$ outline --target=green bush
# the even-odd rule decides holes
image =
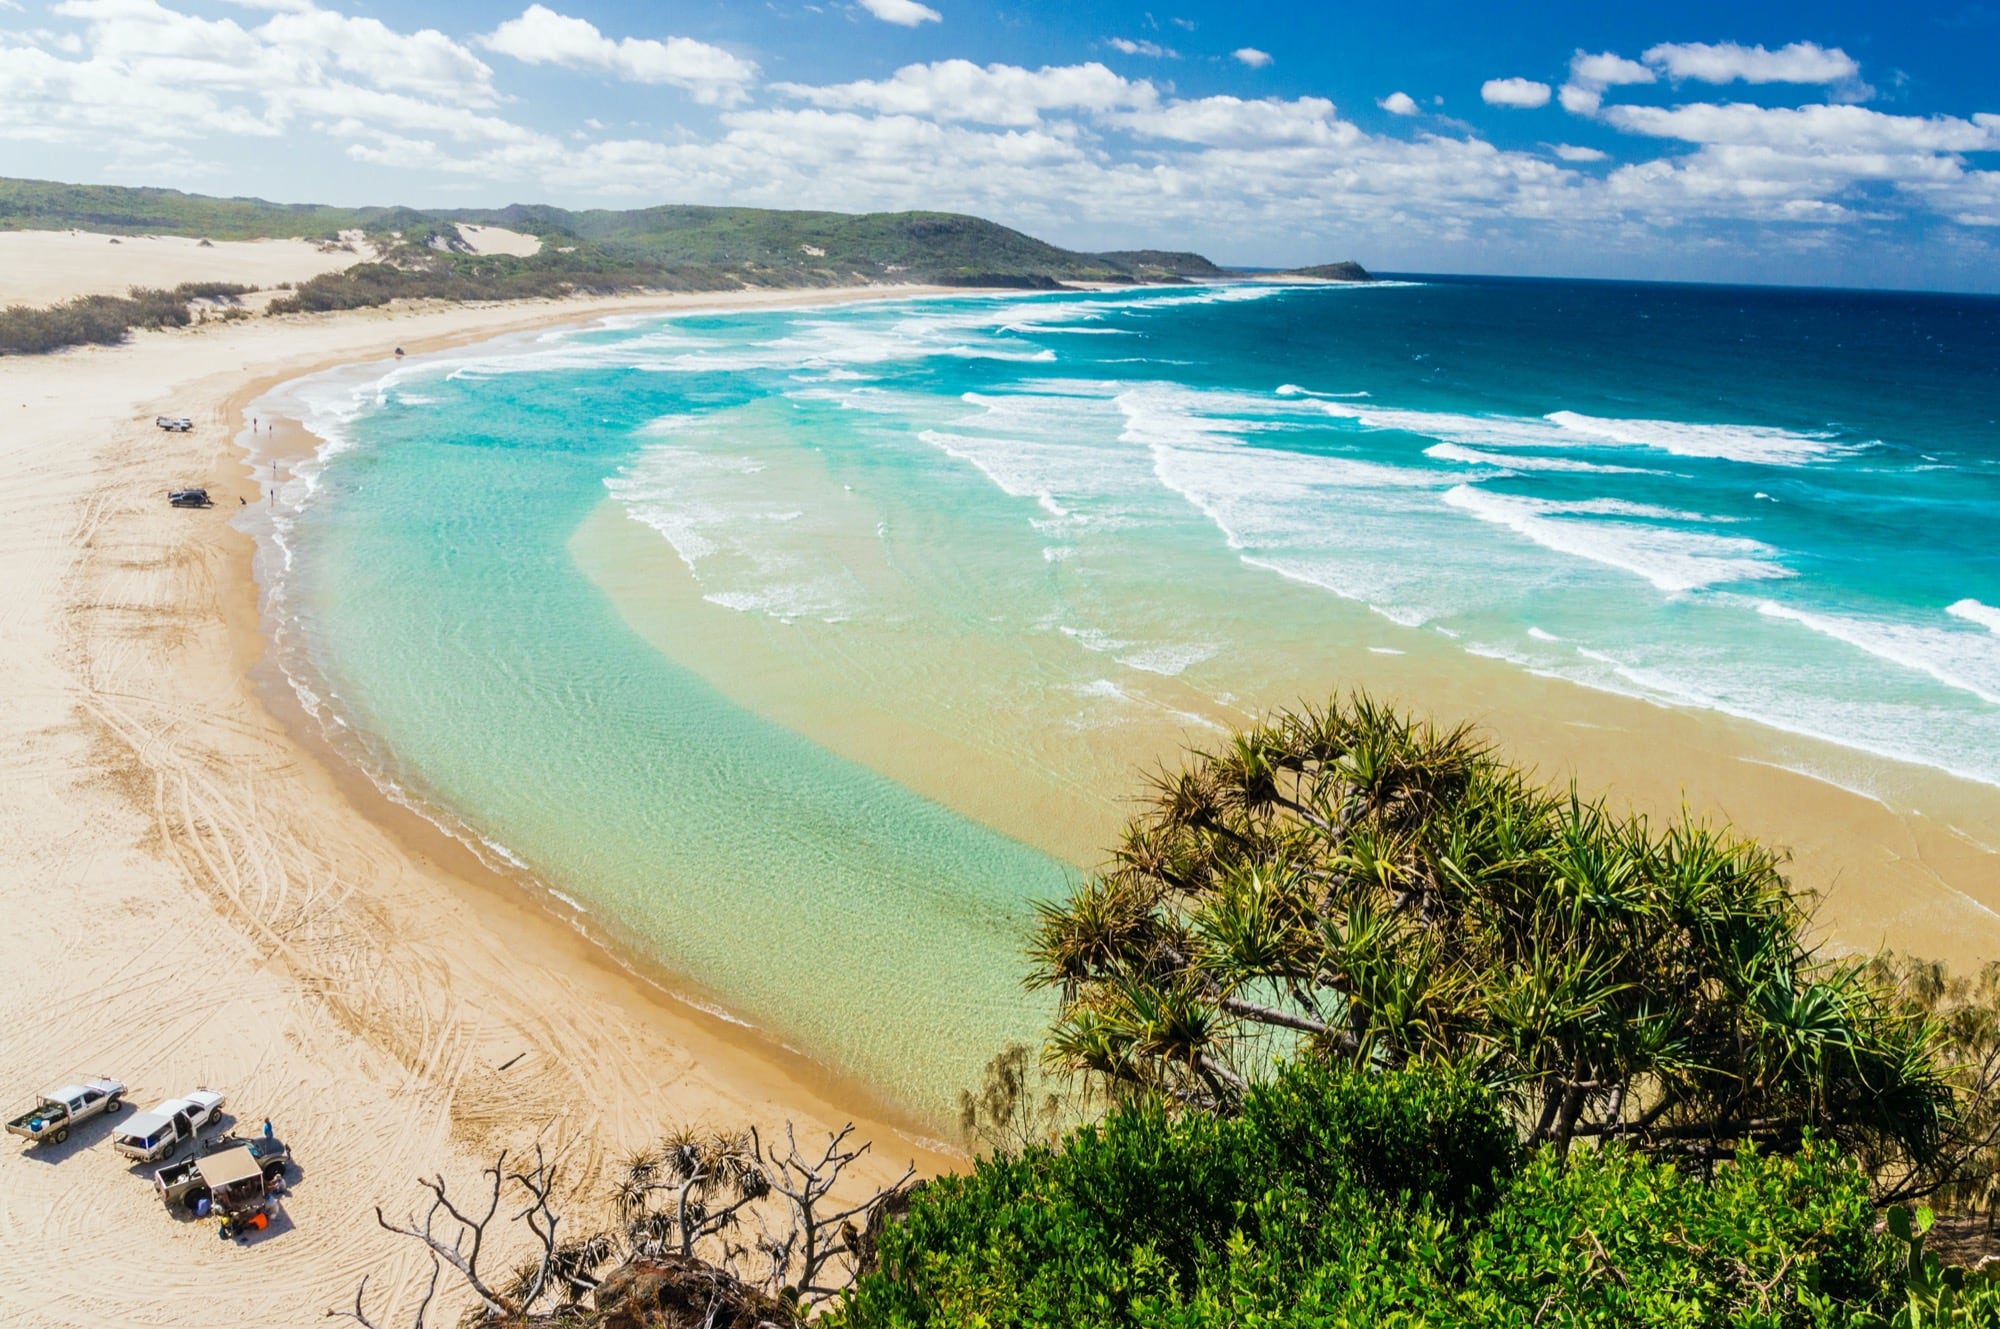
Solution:
[[[928,1329],[933,1326],[1151,1326],[1197,1329],[1263,1325],[1736,1326],[1751,1329],[1859,1323],[1890,1308],[1894,1268],[1885,1239],[1875,1236],[1866,1176],[1827,1143],[1809,1139],[1796,1154],[1774,1158],[1746,1149],[1705,1176],[1616,1146],[1572,1152],[1567,1164],[1550,1147],[1519,1156],[1511,1128],[1487,1092],[1447,1067],[1369,1074],[1298,1064],[1249,1092],[1241,1116],[1169,1115],[1154,1103],[1132,1101],[1054,1148],[981,1159],[970,1174],[930,1182],[880,1240],[880,1262],[833,1316],[840,1329]]]
[[[249,288],[219,283],[187,284],[173,291],[133,288],[125,297],[97,295],[82,297],[45,308],[11,306],[0,312],[0,355],[42,354],[77,345],[120,343],[133,328],[150,329],[187,326],[192,318],[188,303],[194,299],[233,298]]]

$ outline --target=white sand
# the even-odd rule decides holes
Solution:
[[[538,237],[498,227],[460,224],[457,229],[462,237],[476,254],[501,254],[525,257],[538,253],[542,244]]]
[[[200,1084],[222,1090],[246,1124],[270,1116],[304,1168],[280,1227],[246,1249],[164,1212],[145,1177],[108,1149],[111,1121],[93,1122],[54,1150],[0,1151],[0,1323],[61,1326],[315,1323],[366,1274],[385,1297],[408,1298],[425,1265],[374,1225],[373,1205],[407,1210],[419,1172],[468,1178],[494,1147],[542,1138],[570,1145],[569,1181],[587,1185],[607,1160],[682,1121],[798,1121],[803,1132],[848,1120],[866,1096],[639,982],[516,891],[480,877],[449,842],[400,830],[371,791],[306,747],[268,709],[253,672],[260,649],[248,538],[227,523],[255,490],[231,442],[244,403],[273,382],[403,345],[412,351],[608,310],[774,300],[746,295],[253,320],[136,337],[130,344],[0,364],[0,696],[0,1013],[0,1095],[10,1102],[83,1075],[117,1075],[140,1106]],[[77,293],[91,274],[0,263],[0,301]],[[888,1124],[862,1117],[884,1173],[908,1159],[941,1164]],[[170,510],[163,490],[176,482],[206,482],[218,503],[212,511]],[[194,274],[165,262],[119,278],[164,285]],[[170,436],[150,423],[163,411],[194,417],[194,433]]]
[[[0,305],[45,305],[82,294],[122,294],[133,286],[171,288],[185,282],[218,281],[267,288],[286,282],[297,283],[373,257],[373,250],[363,242],[352,249],[328,248],[303,239],[212,242],[211,248],[192,238],[160,236],[110,236],[88,232],[0,231]]]

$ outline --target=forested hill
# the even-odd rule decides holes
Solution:
[[[718,278],[760,285],[823,285],[856,281],[911,280],[965,284],[1039,286],[1071,281],[1168,281],[1220,271],[1199,255],[1142,251],[1103,255],[1072,252],[978,217],[932,211],[857,214],[675,205],[623,211],[574,211],[543,205],[448,210],[279,204],[251,198],[216,198],[170,190],[0,179],[0,230],[79,228],[121,234],[167,234],[222,240],[299,237],[332,241],[342,232],[363,232],[382,249],[401,248],[389,261],[407,269],[426,251],[451,256],[457,249],[457,224],[494,225],[533,234],[543,240],[542,254],[501,267],[566,276],[584,287],[646,285],[648,273],[664,285],[708,285]],[[489,275],[497,271],[489,255],[480,268]]]

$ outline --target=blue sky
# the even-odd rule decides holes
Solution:
[[[0,0],[0,173],[345,203],[636,205],[687,202],[860,209],[929,207],[977,212],[1068,245],[1197,248],[1224,262],[1279,265],[1352,257],[1378,268],[2000,290],[2000,0],[1919,4],[1572,4],[1519,7],[1412,0],[1362,5],[1040,3],[985,7],[948,0],[771,0],[767,3],[430,0]]]

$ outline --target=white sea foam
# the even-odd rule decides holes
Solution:
[[[1792,622],[1905,669],[1921,672],[1952,688],[1968,692],[1990,704],[2000,706],[2000,642],[1989,632],[1937,628],[1872,618],[1809,611],[1765,600],[1757,605],[1760,614]]]
[[[1365,426],[1403,431],[1463,445],[1532,448],[1618,447],[1655,449],[1677,456],[1780,466],[1799,466],[1832,458],[1854,450],[1823,433],[1808,434],[1773,427],[1593,417],[1562,410],[1543,417],[1485,416],[1413,410],[1319,400],[1319,408],[1335,418],[1350,419]]]
[[[1221,648],[1220,643],[1166,643],[1115,657],[1122,663],[1132,668],[1164,676],[1178,676],[1188,668],[1212,658]]]
[[[1317,391],[1290,383],[1279,386],[1275,391],[1277,395],[1283,397],[1305,397],[1321,399],[1356,399],[1370,397],[1370,393],[1366,391],[1334,392]]]
[[[1419,540],[1430,494],[1450,482],[1448,476],[1422,469],[1246,444],[1246,436],[1283,427],[1268,420],[1244,419],[1230,411],[1270,411],[1270,401],[1163,385],[1148,385],[1123,392],[1116,400],[1126,419],[1122,439],[1146,448],[1159,483],[1204,514],[1245,564],[1360,602],[1396,622],[1414,626],[1429,617],[1426,569],[1406,556]]]
[[[704,599],[721,607],[783,619],[843,617],[853,612],[859,593],[855,581],[839,560],[825,553],[815,529],[781,535],[784,528],[813,525],[807,509],[772,502],[755,479],[767,469],[759,459],[673,442],[651,444],[617,474],[604,480],[605,488],[630,516],[660,534],[703,588]]]
[[[1643,578],[1665,592],[1681,592],[1719,584],[1790,577],[1795,574],[1776,560],[1777,551],[1758,541],[1646,524],[1655,521],[1701,520],[1697,514],[1608,499],[1569,503],[1499,494],[1470,485],[1458,485],[1442,496],[1445,503],[1484,521],[1500,525],[1552,551],[1597,562]],[[1611,517],[1610,521],[1588,521],[1584,517]]]
[[[1610,465],[1560,457],[1531,456],[1484,451],[1452,443],[1437,443],[1425,449],[1423,454],[1437,460],[1521,472],[1560,472],[1614,474],[1652,474],[1640,468]]]
[[[1087,650],[1098,653],[1112,653],[1132,646],[1131,642],[1113,638],[1099,630],[1064,625],[1058,630]]]
[[[1993,633],[2000,634],[2000,610],[1986,605],[1976,599],[1968,598],[1955,602],[1947,607],[1946,612],[1953,616],[1979,625]]]
[[[1556,411],[1545,418],[1562,429],[1588,439],[1656,449],[1684,457],[1719,459],[1779,466],[1795,466],[1853,450],[1835,443],[1828,433],[1799,433],[1781,428],[1730,424],[1700,424],[1658,420],[1598,418],[1567,411]]]

